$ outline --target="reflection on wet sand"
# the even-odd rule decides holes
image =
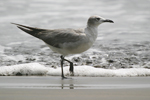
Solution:
[[[1,75],[0,80],[0,89],[4,88],[17,89],[132,89],[141,88],[145,89],[145,88],[149,89],[150,87],[150,77],[73,77],[73,79],[69,79],[63,80],[59,77],[38,77],[40,76],[34,77],[36,76],[32,77],[26,76],[27,77],[21,76],[23,77],[17,76],[12,76],[6,77],[8,76],[2,77]]]
[[[65,84],[61,84],[61,89],[74,89],[74,84],[70,84],[66,85]]]

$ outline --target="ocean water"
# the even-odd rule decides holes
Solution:
[[[97,40],[94,44],[91,49],[81,54],[71,55],[66,58],[74,62],[74,66],[91,66],[97,68],[111,69],[130,68],[146,68],[148,71],[150,67],[150,12],[150,0],[63,0],[59,1],[53,0],[4,0],[0,2],[0,66],[10,66],[29,63],[38,63],[46,67],[59,68],[60,64],[60,55],[52,51],[40,40],[25,33],[20,30],[14,25],[11,24],[11,22],[42,28],[50,29],[61,28],[82,28],[86,27],[87,19],[92,15],[99,15],[106,18],[113,20],[115,24],[105,23],[99,26],[99,34]],[[68,63],[65,63],[65,66],[68,66]]]

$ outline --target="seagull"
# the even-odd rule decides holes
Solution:
[[[74,71],[73,62],[69,61],[70,60],[65,59],[65,55],[66,56],[70,54],[78,54],[83,52],[87,50],[92,46],[96,39],[98,34],[98,26],[103,23],[107,22],[111,23],[115,23],[112,20],[106,19],[102,17],[95,15],[89,18],[87,22],[87,26],[85,28],[81,29],[74,29],[70,28],[62,29],[44,29],[32,27],[27,26],[19,24],[13,23],[11,23],[17,25],[18,28],[27,33],[35,37],[44,41],[51,50],[60,54],[61,54],[60,59],[61,57],[61,75],[62,79],[68,78],[64,76],[63,66],[63,62],[66,61],[71,64],[69,70],[72,76],[74,75]]]

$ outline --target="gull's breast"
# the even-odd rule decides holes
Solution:
[[[47,44],[50,48],[52,50],[55,52],[59,53],[65,56],[71,54],[76,54],[81,53],[89,49],[93,44],[93,42],[85,41],[77,41],[79,42],[69,43],[64,43],[62,44],[62,48],[60,48],[54,47],[48,44]]]
[[[81,53],[87,50],[91,47],[93,43],[91,42],[86,42],[88,43],[83,43],[78,46],[73,48],[73,49],[70,48],[69,50],[68,48],[68,52],[70,52],[70,54],[76,54]]]

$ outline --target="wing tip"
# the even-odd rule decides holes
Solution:
[[[11,24],[17,25],[18,26],[22,26],[19,24],[11,22]]]
[[[31,34],[32,30],[30,30],[30,29],[19,26],[16,26],[23,31],[28,33]]]

